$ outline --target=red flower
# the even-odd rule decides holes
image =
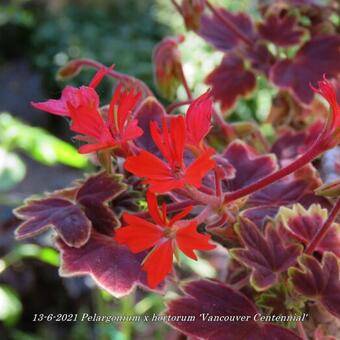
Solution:
[[[192,259],[197,260],[194,250],[213,250],[216,246],[209,243],[210,236],[201,234],[197,232],[197,221],[180,222],[179,220],[186,216],[191,210],[191,206],[176,215],[168,221],[167,214],[167,208],[165,202],[160,210],[158,206],[156,197],[152,192],[147,192],[147,201],[150,214],[155,223],[149,222],[139,217],[126,213],[122,216],[128,225],[116,230],[115,240],[120,244],[127,245],[130,250],[134,253],[138,253],[148,249],[152,248],[151,252],[146,256],[143,262],[143,268],[147,273],[148,283],[151,288],[157,287],[172,270],[173,256],[177,247],[186,255]]]
[[[99,107],[99,99],[98,95],[95,90],[96,87],[107,73],[109,69],[103,68],[97,72],[92,80],[88,86],[81,86],[80,88],[76,88],[71,86],[67,86],[63,89],[62,93],[61,98],[57,100],[53,99],[48,100],[45,102],[38,102],[40,103],[31,102],[32,106],[40,110],[45,111],[49,113],[61,116],[65,116],[70,117],[71,115],[67,103],[70,103],[73,107],[86,106],[90,108],[94,107],[97,108]]]
[[[215,166],[215,162],[211,158],[214,150],[207,150],[195,160],[186,168],[183,158],[184,149],[186,137],[186,130],[184,118],[180,116],[170,118],[170,132],[165,118],[163,120],[163,132],[161,133],[157,123],[151,121],[150,128],[151,134],[154,142],[164,157],[166,161],[162,160],[148,151],[143,150],[136,156],[129,157],[125,163],[125,169],[138,176],[146,178],[145,183],[150,185],[150,191],[163,193],[176,188],[182,188],[186,185],[191,185],[197,187],[201,185],[202,178],[207,174],[207,172]]]
[[[180,53],[178,48],[179,44],[184,41],[184,36],[181,35],[177,37],[168,37],[164,38],[161,42],[157,44],[154,50],[153,55],[154,74],[156,83],[159,89],[163,96],[167,98],[172,98],[176,92],[177,88],[181,82],[183,75]]]
[[[130,120],[130,115],[140,97],[140,93],[135,94],[133,90],[129,92],[128,91],[122,92],[120,83],[113,96],[109,108],[107,121],[104,120],[99,111],[99,107],[95,105],[90,105],[84,102],[76,106],[73,105],[73,102],[67,102],[68,109],[71,114],[72,121],[71,130],[84,135],[76,137],[81,140],[89,143],[78,148],[80,153],[87,153],[113,147],[119,146],[142,135],[143,131],[137,126],[138,122],[136,119]]]
[[[187,137],[187,143],[192,149],[197,150],[204,150],[203,139],[208,133],[211,127],[212,106],[211,93],[209,90],[191,103],[186,114],[186,125],[187,129],[186,133]]]

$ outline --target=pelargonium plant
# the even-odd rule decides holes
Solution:
[[[92,155],[99,172],[87,175],[67,188],[29,199],[14,212],[22,221],[16,231],[17,240],[32,237],[53,228],[56,246],[61,256],[60,276],[89,276],[101,287],[117,298],[130,294],[137,287],[161,295],[173,291],[178,297],[169,300],[163,318],[171,327],[188,336],[199,339],[332,339],[335,331],[320,320],[320,315],[326,315],[335,325],[340,317],[340,279],[339,275],[340,235],[337,220],[340,204],[339,164],[337,146],[340,141],[340,109],[336,94],[336,78],[340,71],[340,37],[328,20],[333,9],[332,5],[322,6],[313,1],[279,1],[261,7],[262,19],[255,24],[246,13],[232,13],[203,0],[185,0],[173,3],[184,18],[186,26],[225,54],[221,64],[205,80],[211,88],[194,99],[185,77],[179,47],[185,36],[166,38],[156,46],[153,56],[156,84],[165,96],[174,96],[179,85],[185,88],[188,98],[164,108],[147,85],[141,81],[88,59],[73,60],[58,72],[60,77],[72,77],[85,66],[96,68],[97,72],[89,85],[79,87],[65,86],[60,98],[31,104],[36,108],[68,119],[81,153]],[[236,100],[256,87],[256,76],[259,72],[280,90],[278,94],[289,104],[281,107],[281,116],[293,114],[293,122],[302,121],[304,130],[297,130],[296,124],[273,124],[277,129],[274,142],[268,140],[254,122],[243,128],[224,119],[223,114]],[[197,260],[199,256],[207,261],[217,270],[214,277],[199,276],[182,265],[182,259]],[[110,103],[102,104],[96,89],[103,77],[110,77],[118,81]],[[329,103],[329,113],[325,115],[321,105],[311,104],[315,94]],[[330,168],[335,174],[329,182]]]

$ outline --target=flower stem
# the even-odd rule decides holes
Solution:
[[[175,102],[169,105],[166,109],[167,113],[171,114],[173,111],[179,107],[190,104],[193,101],[191,100],[187,100],[183,101]]]
[[[180,14],[182,14],[181,9],[179,5],[175,0],[171,0],[171,2],[179,13]]]
[[[222,227],[227,221],[228,220],[228,216],[225,212],[217,221],[212,223],[213,224],[209,224],[206,226],[206,230],[211,229]]]
[[[336,202],[331,211],[330,214],[325,222],[315,235],[309,244],[306,248],[305,253],[308,254],[312,254],[318,245],[323,239],[336,218],[340,210],[340,197],[339,197]]]
[[[220,197],[222,194],[222,177],[221,170],[220,170],[217,165],[215,169],[214,168],[215,184],[215,190],[216,196]]]
[[[100,163],[109,175],[111,175],[113,172],[112,165],[112,161],[111,154],[110,150],[102,150],[104,151],[99,151],[97,154],[98,159]]]
[[[192,186],[188,186],[186,191],[187,193],[193,200],[206,205],[210,205],[212,209],[213,208],[218,208],[221,204],[221,199],[217,197],[214,195],[210,195],[203,192],[199,190]]]
[[[211,215],[212,211],[211,212],[211,208],[210,206],[206,206],[193,220],[194,220],[199,224],[205,221],[208,216]]]
[[[188,98],[188,100],[193,100],[193,97],[191,91],[187,82],[187,80],[183,70],[183,66],[181,64],[180,71],[180,77],[185,90]]]
[[[208,1],[206,1],[206,4],[207,6],[211,11],[229,30],[237,36],[248,45],[251,46],[253,45],[253,41],[250,39],[241,31],[229,20],[224,16]]]
[[[271,174],[248,186],[232,192],[225,194],[224,199],[224,203],[227,203],[255,192],[292,173],[307,164],[315,158],[326,149],[322,143],[323,139],[321,138],[324,136],[320,136],[310,149],[306,151],[303,155],[291,163],[287,166]]]
[[[114,70],[108,70],[107,75],[124,83],[126,83],[132,86],[133,87],[138,88],[144,95],[145,96],[154,96],[153,92],[150,89],[145,83],[138,79],[134,77],[129,75],[123,74]],[[104,65],[98,62],[91,59],[81,58],[83,59],[77,59],[72,61],[75,65],[80,66],[88,66],[93,68],[98,69],[105,67]]]

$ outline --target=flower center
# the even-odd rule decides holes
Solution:
[[[164,230],[164,236],[170,239],[171,239],[175,238],[177,230],[178,230],[178,226],[177,228],[176,225],[172,225],[174,226],[168,227],[165,229]]]
[[[174,177],[177,179],[179,179],[183,177],[183,171],[181,166],[177,164],[175,164],[172,168],[172,172]]]

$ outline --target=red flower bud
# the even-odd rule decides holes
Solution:
[[[79,74],[83,66],[84,65],[80,64],[77,60],[72,60],[65,65],[60,68],[59,69],[57,73],[56,78],[58,80],[66,80],[74,77]]]
[[[169,37],[164,39],[156,46],[153,54],[154,74],[156,84],[164,97],[171,99],[174,95],[181,81],[183,74],[180,53],[178,46],[180,43],[184,41],[184,37],[181,35],[175,38]]]

